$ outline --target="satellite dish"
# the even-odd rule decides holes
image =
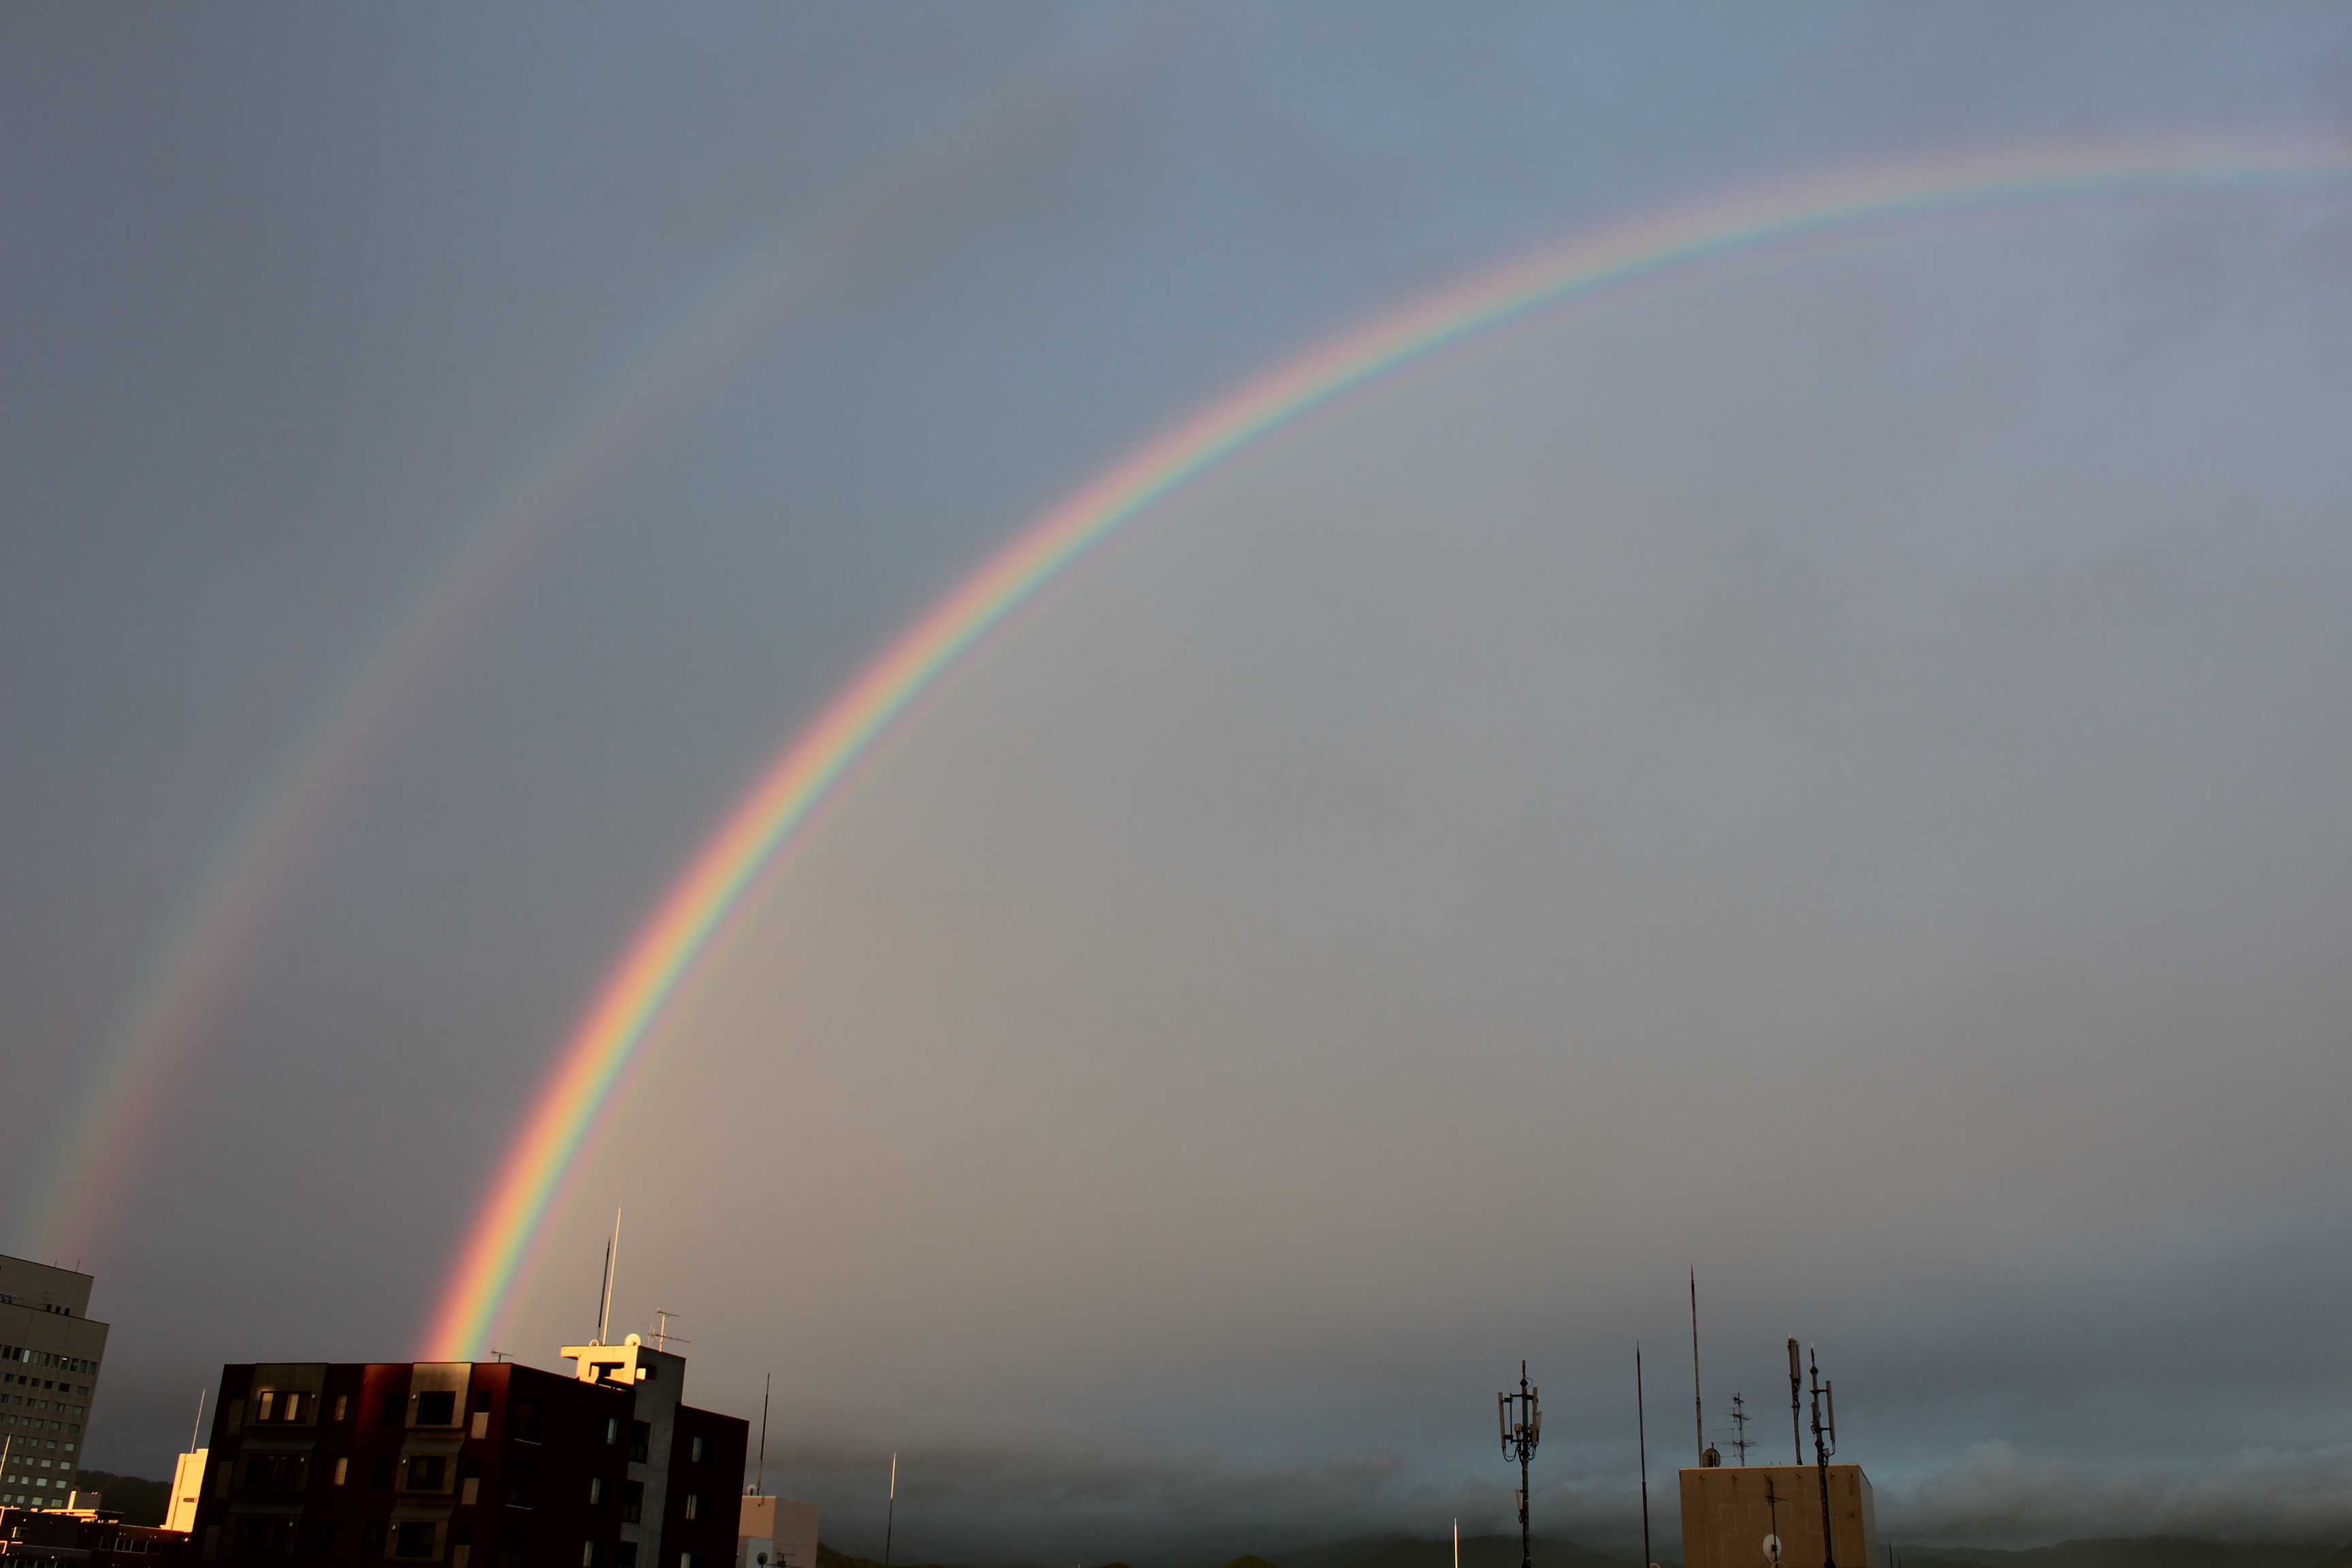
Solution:
[[[1762,1539],[1762,1549],[1766,1558],[1770,1563],[1776,1564],[1780,1563],[1781,1555],[1781,1542],[1776,1533],[1769,1533]]]

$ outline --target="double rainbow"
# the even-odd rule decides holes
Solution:
[[[1464,348],[1500,330],[1644,280],[1862,228],[1966,210],[2092,196],[2338,187],[2352,182],[2352,146],[2329,142],[2294,145],[2136,145],[1917,162],[1753,195],[1634,223],[1531,257],[1435,293],[1333,340],[1209,406],[1128,456],[1035,521],[929,611],[782,751],[675,882],[595,994],[522,1124],[470,1229],[425,1337],[425,1358],[453,1361],[476,1355],[508,1312],[546,1221],[580,1163],[584,1146],[668,1001],[746,894],[839,781],[931,684],[1087,552],[1207,470],[1372,383]]]

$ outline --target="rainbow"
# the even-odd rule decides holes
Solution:
[[[1539,253],[1433,293],[1336,338],[1215,402],[1128,455],[1030,525],[933,606],[785,747],[675,881],[594,994],[524,1120],[464,1241],[419,1352],[436,1361],[470,1358],[503,1323],[541,1232],[657,1018],[746,894],[848,772],[940,678],[1092,549],[1210,469],[1384,377],[1432,363],[1513,323],[1601,297],[1628,285],[1889,223],[2031,202],[2229,190],[2332,188],[2352,181],[2352,144],[2252,145],[2204,143],[2071,149],[1906,163],[1758,193],[1643,220]]]
[[[9,1220],[13,1249],[27,1256],[98,1256],[110,1240],[163,1136],[184,1079],[263,936],[291,897],[309,853],[327,835],[337,808],[527,565],[681,414],[748,361],[792,319],[821,303],[831,285],[895,241],[982,166],[1053,133],[1058,110],[1143,59],[1132,47],[1097,58],[1089,68],[1017,79],[949,133],[750,249],[677,314],[649,328],[490,490],[404,593],[397,594],[265,768],[226,831],[219,835],[79,1064],[79,1083],[58,1115],[44,1120],[48,1144]]]

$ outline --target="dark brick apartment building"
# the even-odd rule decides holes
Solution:
[[[732,1568],[749,1425],[681,1403],[684,1358],[635,1341],[564,1348],[579,1370],[572,1376],[513,1363],[258,1363],[225,1366],[193,1531],[195,1556],[209,1562],[280,1565],[287,1558],[399,1561],[461,1568]]]

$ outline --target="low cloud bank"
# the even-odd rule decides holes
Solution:
[[[1012,1438],[942,1438],[900,1451],[896,1536],[898,1560],[966,1563],[1121,1560],[1194,1568],[1249,1551],[1266,1554],[1320,1542],[1392,1531],[1433,1536],[1458,1519],[1465,1534],[1513,1530],[1511,1478],[1412,1479],[1402,1458],[1385,1448],[1292,1460],[1234,1456],[1211,1447],[1160,1451],[1040,1430]],[[2035,1458],[2005,1440],[1973,1445],[1957,1463],[1907,1483],[1895,1477],[1877,1482],[1881,1534],[1900,1543],[2022,1547],[2089,1537],[2194,1536],[2239,1541],[2336,1542],[2352,1539],[2352,1444],[2311,1450],[2249,1449],[2202,1470],[2097,1471],[2067,1460]],[[800,1450],[770,1463],[771,1489],[824,1501],[827,1539],[847,1551],[879,1545],[888,1452]],[[1637,1478],[1595,1471],[1538,1484],[1534,1502],[1539,1533],[1610,1550],[1639,1540]],[[1661,1552],[1678,1536],[1676,1485],[1670,1467],[1652,1474],[1653,1521]]]
[[[2352,1539],[2352,1444],[2311,1450],[2250,1449],[2203,1470],[2096,1471],[2065,1460],[2032,1458],[2006,1441],[1976,1444],[1955,1464],[1908,1487],[1880,1487],[1877,1493],[1882,1532],[1893,1539],[1944,1543],[2029,1544],[2080,1537],[2174,1535],[2254,1541],[2330,1541]]]

